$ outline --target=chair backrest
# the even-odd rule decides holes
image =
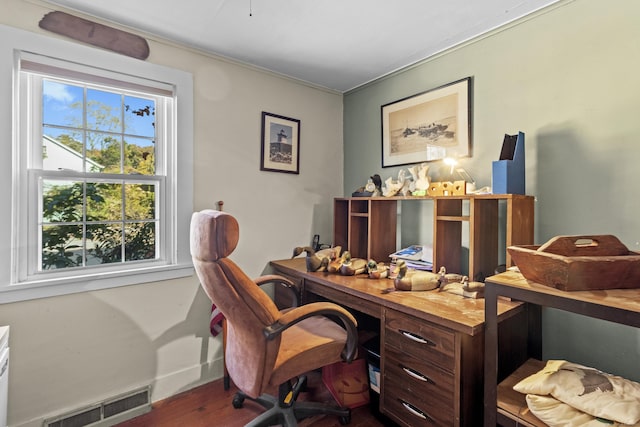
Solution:
[[[192,215],[190,234],[190,249],[195,268],[202,286],[209,297],[225,317],[227,322],[225,362],[230,375],[237,387],[254,398],[262,393],[267,386],[276,358],[280,343],[279,337],[268,341],[263,334],[264,328],[274,323],[281,314],[269,296],[228,257],[237,246],[239,238],[239,228],[237,220],[225,211],[203,210]]]

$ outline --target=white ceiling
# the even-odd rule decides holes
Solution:
[[[112,0],[99,2],[87,0],[48,0],[46,1],[185,44],[232,59],[340,92],[344,92],[421,60],[554,3],[559,0],[282,0]]]

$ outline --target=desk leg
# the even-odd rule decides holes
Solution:
[[[489,283],[485,283],[485,339],[484,378],[484,427],[495,427],[497,420],[497,399],[498,343],[497,293],[495,287]]]

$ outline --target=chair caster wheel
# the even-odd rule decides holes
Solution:
[[[339,417],[340,426],[341,425],[346,425],[350,424],[351,420],[351,416],[350,414],[347,416],[343,416]]]
[[[236,409],[242,408],[243,407],[244,397],[236,395],[235,395],[232,401],[233,407]]]

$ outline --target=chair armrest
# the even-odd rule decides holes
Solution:
[[[347,340],[342,355],[343,360],[350,363],[356,355],[358,343],[357,322],[355,318],[344,308],[334,303],[328,302],[313,302],[287,311],[273,324],[264,328],[264,336],[269,340],[273,339],[278,335],[288,328],[305,319],[315,316],[321,316],[334,317],[340,320],[347,333]]]
[[[294,283],[290,280],[282,276],[276,275],[270,274],[272,275],[264,275],[254,279],[255,285],[261,286],[269,283],[273,283],[281,286],[287,289],[291,295],[293,299],[293,303],[292,307],[299,307],[299,297],[297,289]]]

